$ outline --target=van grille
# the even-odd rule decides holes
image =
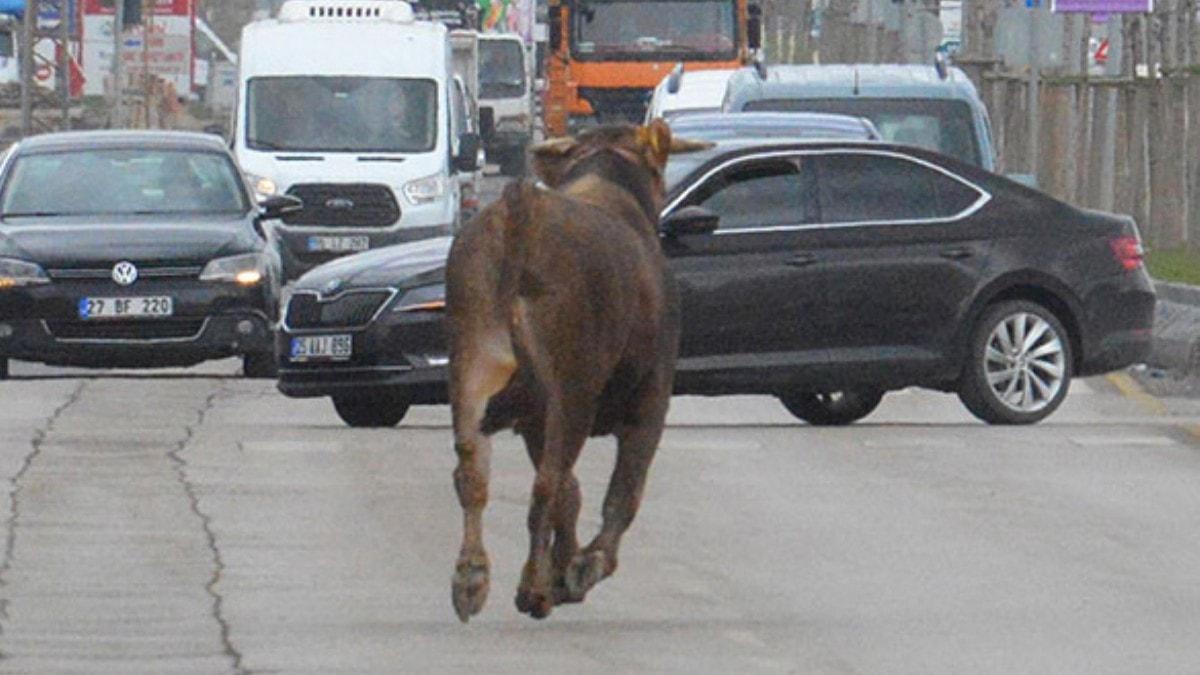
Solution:
[[[392,190],[385,185],[363,184],[300,184],[290,187],[288,194],[301,200],[305,208],[284,217],[283,222],[288,225],[313,225],[331,227],[386,227],[394,224],[400,219],[401,211]]]
[[[286,315],[286,321],[289,328],[296,329],[337,328],[358,328],[369,324],[382,305],[391,298],[392,293],[388,291],[363,291],[346,293],[332,300],[322,302],[314,293],[298,293],[292,296],[289,302]]]

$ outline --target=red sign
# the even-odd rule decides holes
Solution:
[[[191,16],[191,0],[155,0],[153,14],[157,16]],[[115,13],[114,2],[102,0],[83,0],[83,14],[88,15],[111,15]]]

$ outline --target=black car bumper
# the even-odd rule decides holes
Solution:
[[[1105,280],[1093,287],[1085,299],[1087,329],[1084,335],[1086,339],[1077,375],[1082,376],[1096,375],[1120,369],[1143,361],[1149,356],[1153,343],[1153,328],[1157,301],[1153,283],[1142,269]]]
[[[340,329],[334,326],[315,328],[290,328],[285,322],[277,336],[276,351],[279,362],[278,389],[287,396],[298,398],[329,396],[372,389],[399,389],[412,404],[437,404],[449,402],[446,387],[447,374],[446,343],[441,312],[394,312],[389,305],[367,326],[357,329]],[[292,356],[293,339],[322,335],[351,335],[352,355],[346,360],[295,361]]]
[[[91,367],[158,367],[191,365],[210,359],[253,353],[268,353],[272,350],[276,301],[271,290],[258,286],[246,288],[225,284],[177,280],[145,280],[132,287],[119,289],[110,283],[97,281],[57,282],[38,287],[0,292],[0,356],[49,364]],[[82,297],[148,297],[171,297],[174,307],[171,317],[82,319],[77,308]]]

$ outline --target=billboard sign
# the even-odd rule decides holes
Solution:
[[[143,70],[172,83],[176,91],[183,95],[191,93],[193,80],[193,0],[154,0],[153,16],[144,15],[144,24],[125,29],[122,56],[124,86],[139,80]],[[113,3],[102,0],[83,0],[83,64],[86,76],[85,94],[101,95],[111,91],[111,76],[113,49]]]
[[[1154,6],[1154,0],[1052,0],[1052,11],[1059,13],[1086,13],[1104,15],[1115,13],[1152,13]]]

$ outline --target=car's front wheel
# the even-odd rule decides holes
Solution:
[[[245,377],[256,379],[275,379],[278,375],[277,363],[273,353],[264,352],[262,353],[251,353],[243,356],[243,373]]]
[[[878,390],[863,389],[832,392],[797,392],[778,396],[782,403],[791,414],[804,421],[816,426],[844,426],[862,419],[875,410],[882,400],[884,393]]]
[[[403,394],[389,391],[369,392],[341,395],[334,395],[332,399],[335,410],[340,418],[349,426],[359,428],[383,428],[396,426],[404,417],[410,406],[410,402]]]
[[[972,414],[990,424],[1032,424],[1040,421],[1055,411],[1066,397],[1072,374],[1072,348],[1068,333],[1059,319],[1042,305],[1028,301],[1006,301],[989,308],[974,328],[959,390],[960,399]]]

